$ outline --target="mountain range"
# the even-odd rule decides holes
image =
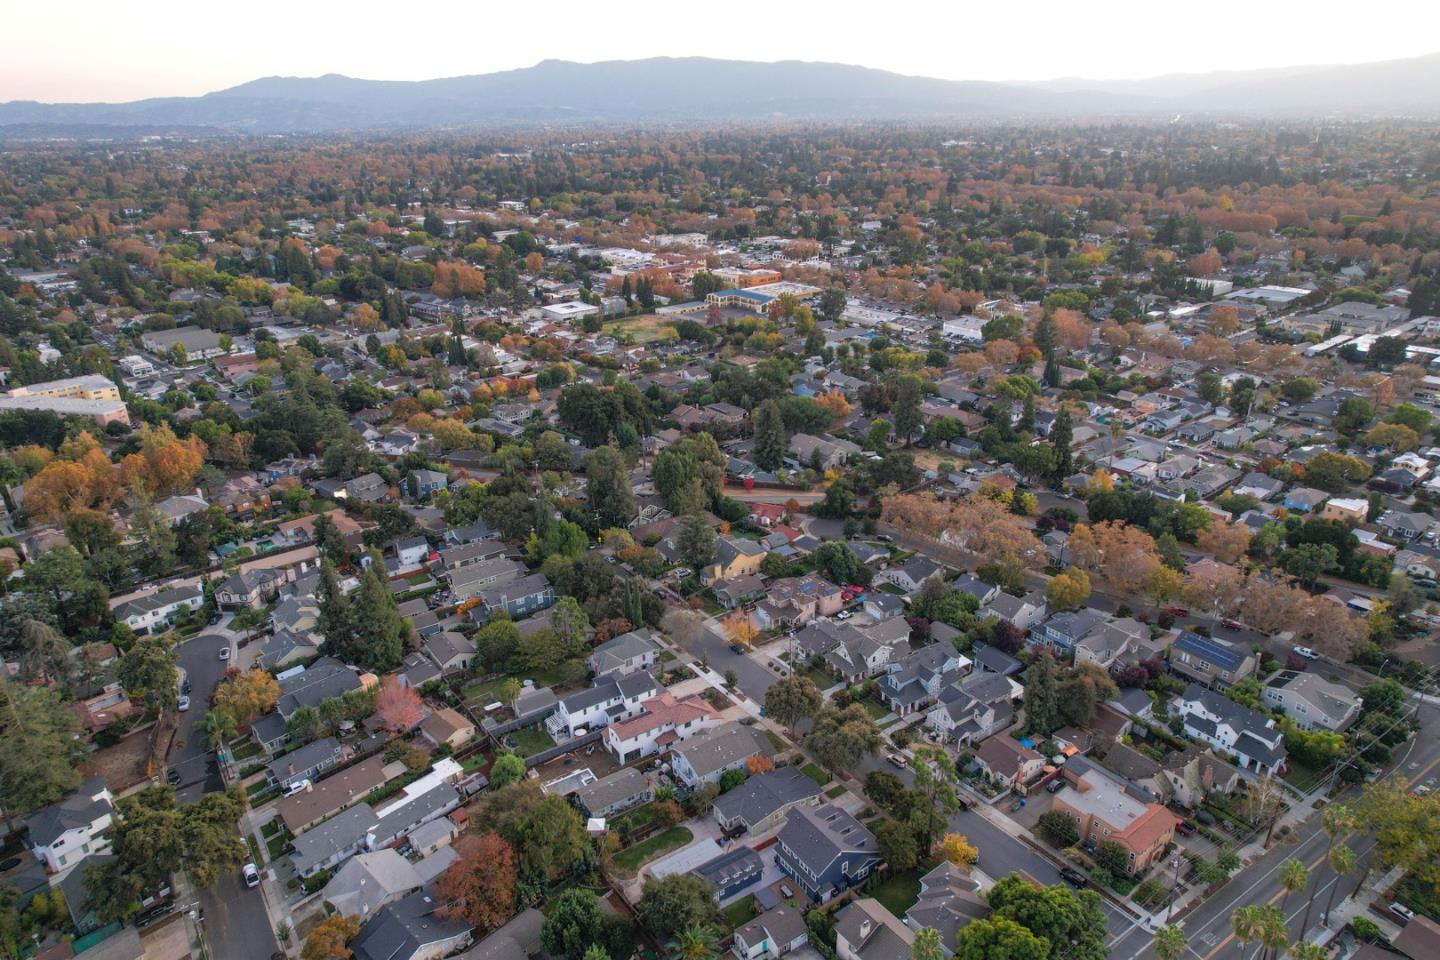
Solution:
[[[134,132],[288,133],[659,122],[682,123],[927,120],[931,121],[1062,120],[1209,115],[1440,115],[1440,52],[1436,55],[1352,65],[1317,65],[1202,74],[1177,74],[1136,81],[1105,82],[1071,78],[1034,83],[938,80],[843,64],[794,61],[766,63],[704,58],[657,58],[584,64],[550,59],[524,69],[420,81],[376,81],[331,74],[313,78],[267,77],[198,97],[155,98],[123,103],[0,103],[0,136]]]

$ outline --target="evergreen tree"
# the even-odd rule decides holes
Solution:
[[[1033,394],[1027,394],[1024,400],[1021,417],[1015,426],[1019,432],[1033,434],[1035,429],[1035,403]]]
[[[922,384],[919,378],[913,375],[908,375],[900,378],[897,384],[895,399],[891,408],[894,419],[896,433],[908,447],[911,438],[920,430],[922,422]]]
[[[585,458],[587,500],[591,513],[595,516],[598,530],[613,527],[624,528],[637,516],[638,509],[630,481],[628,469],[622,456],[613,446],[606,445],[596,449]]]
[[[1073,420],[1069,410],[1062,407],[1053,421],[1050,432],[1050,439],[1055,451],[1055,461],[1054,478],[1058,481],[1062,481],[1074,471],[1074,467],[1071,447],[1073,440]]]
[[[178,543],[175,532],[168,519],[159,512],[144,485],[140,483],[135,489],[131,522],[131,529],[137,540],[136,565],[144,573],[151,576],[163,574],[174,565]]]
[[[322,555],[320,571],[320,582],[316,593],[319,609],[317,621],[318,630],[324,638],[322,648],[324,653],[347,662],[353,662],[356,654],[357,634],[354,615],[348,600],[343,594],[334,564],[329,556]]]
[[[1054,387],[1059,386],[1061,378],[1059,365],[1053,354],[1048,356],[1045,365],[1043,375],[1043,379],[1046,385]]]
[[[1060,724],[1057,696],[1058,688],[1056,663],[1048,652],[1041,652],[1035,659],[1026,673],[1024,704],[1026,732],[1044,737],[1053,732]]]
[[[774,472],[782,466],[787,446],[787,441],[782,414],[778,403],[774,400],[767,400],[756,409],[754,417],[754,458],[757,465],[763,470]]]
[[[1047,313],[1037,324],[1033,339],[1035,344],[1047,359],[1053,359],[1057,340],[1056,326],[1052,315]]]
[[[344,558],[346,552],[342,536],[328,514],[322,513],[316,516],[313,526],[314,541],[321,554],[332,561]]]
[[[395,596],[386,579],[384,563],[378,552],[371,553],[371,561],[361,580],[361,584],[353,605],[354,620],[359,636],[356,663],[379,672],[387,672],[398,667],[404,655],[409,629],[407,622],[399,613]]]

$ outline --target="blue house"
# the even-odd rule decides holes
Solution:
[[[708,880],[714,887],[717,902],[724,902],[758,881],[763,873],[763,864],[759,854],[749,847],[739,847],[695,868],[694,874]]]
[[[813,902],[825,903],[838,894],[863,882],[880,863],[877,840],[872,833],[851,814],[831,803],[816,808],[798,807],[790,810],[777,838],[776,863],[785,874],[797,882]]]
[[[548,579],[542,574],[534,574],[526,577],[489,587],[480,591],[477,595],[481,602],[478,608],[487,616],[496,609],[504,609],[512,619],[521,619],[537,611],[550,607],[555,601],[554,589]]]
[[[1076,611],[1059,613],[1033,628],[1029,633],[1028,642],[1031,647],[1048,646],[1056,656],[1068,657],[1073,655],[1074,646],[1093,629],[1106,620],[1108,615],[1101,611],[1090,608],[1083,608]]]

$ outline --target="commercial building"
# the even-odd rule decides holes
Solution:
[[[0,398],[0,411],[17,410],[48,411],[63,416],[83,416],[95,418],[102,426],[114,422],[128,422],[129,415],[116,385],[107,378],[97,375],[86,375],[13,388]]]
[[[1076,823],[1081,843],[1092,849],[1105,841],[1117,843],[1126,850],[1128,871],[1133,874],[1150,866],[1162,856],[1167,844],[1173,840],[1176,817],[1156,802],[1136,797],[1121,783],[1079,757],[1074,757],[1066,764],[1065,775],[1073,788],[1055,794],[1052,809],[1070,816]]]

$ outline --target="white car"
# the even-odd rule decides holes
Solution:
[[[230,646],[226,646],[221,648],[219,652],[219,660],[224,661],[230,660],[232,652]]]
[[[1310,648],[1302,646],[1296,646],[1292,648],[1294,653],[1303,658],[1308,660],[1315,661],[1320,659],[1320,654]]]
[[[283,797],[288,798],[306,790],[310,787],[311,782],[308,778],[296,781],[283,791]]]
[[[893,765],[902,769],[908,766],[908,757],[901,753],[892,753],[887,756],[887,760]]]
[[[254,888],[258,886],[260,882],[260,876],[256,867],[253,863],[246,863],[242,869],[244,881],[247,888]]]
[[[1389,906],[1389,911],[1394,915],[1402,919],[1408,924],[1414,918],[1414,912],[1409,908],[1397,902],[1392,902]]]
[[[183,712],[188,711],[191,705],[191,701],[189,696],[179,696],[177,704],[178,711]]]

